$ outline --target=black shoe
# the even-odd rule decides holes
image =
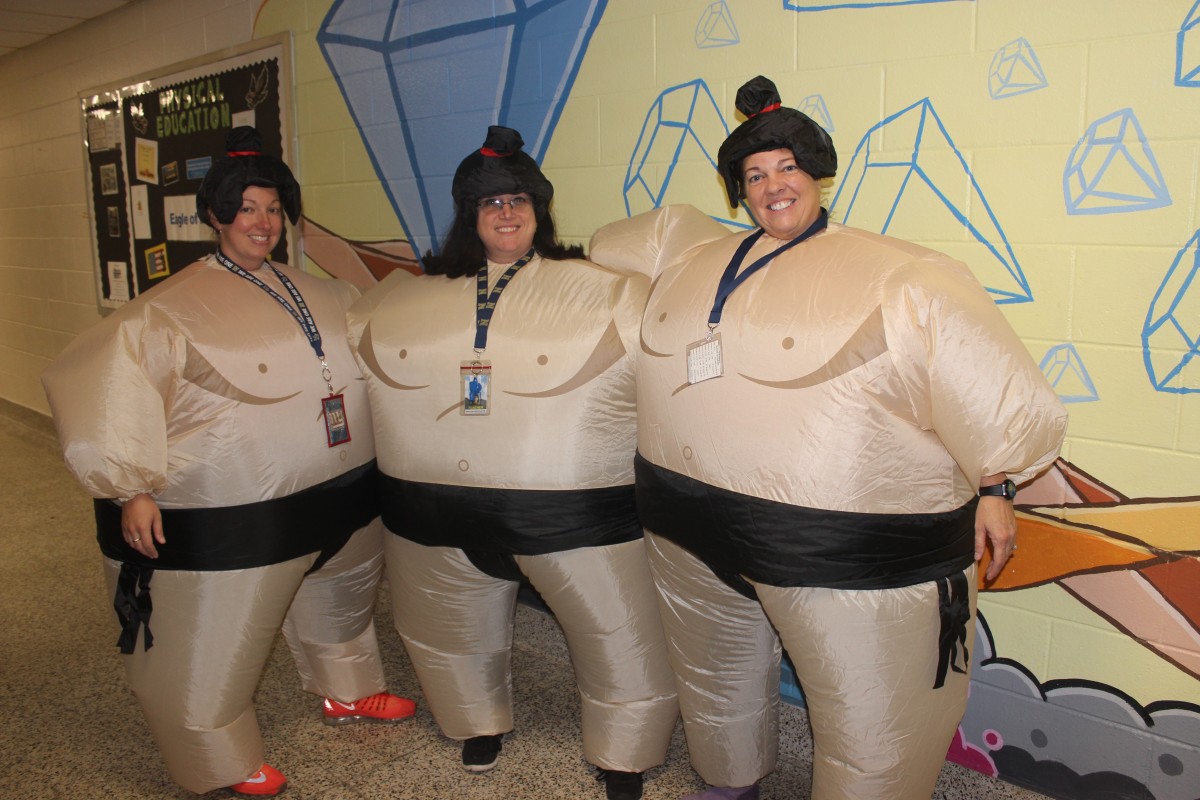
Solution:
[[[642,773],[634,772],[625,772],[598,768],[596,779],[605,781],[606,787],[606,794],[607,800],[641,800],[643,793],[643,778]]]
[[[470,772],[480,773],[488,771],[496,765],[502,746],[502,734],[471,737],[463,742],[462,761],[464,769]]]

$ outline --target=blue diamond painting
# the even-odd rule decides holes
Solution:
[[[695,31],[695,43],[698,48],[709,48],[729,46],[740,43],[740,38],[732,14],[725,0],[720,0],[708,6],[701,15]]]
[[[970,266],[998,304],[1031,302],[1033,298],[1026,277],[997,219],[970,169],[927,97],[882,121],[865,133],[838,185],[830,210],[847,224],[884,233],[895,226],[906,229],[903,238],[940,241],[960,240],[964,231],[982,250],[978,258],[969,258]],[[965,208],[973,209],[974,218],[968,217]]]
[[[826,132],[832,134],[835,129],[830,113],[823,97],[819,94],[806,96],[796,108],[818,123]]]
[[[914,5],[947,2],[972,2],[976,0],[864,0],[857,2],[853,0],[846,0],[842,2],[832,2],[828,0],[784,0],[783,5],[784,9],[799,11],[820,11],[845,8],[860,9],[895,6]]]
[[[1073,403],[1097,401],[1099,397],[1092,380],[1084,365],[1081,357],[1073,344],[1068,343],[1051,347],[1045,355],[1039,365],[1042,373],[1064,403]]]
[[[1196,0],[1189,11],[1176,36],[1176,66],[1175,85],[1183,87],[1200,87],[1200,0]]]
[[[318,31],[317,41],[343,95],[385,191],[415,251],[436,250],[454,214],[450,186],[458,161],[482,143],[488,125],[498,124],[518,129],[526,142],[524,150],[539,162],[543,158],[607,0],[494,0],[487,2],[444,2],[440,0],[335,0]]]
[[[1112,113],[1094,122],[1073,149],[1064,170],[1063,189],[1068,214],[1079,215],[1122,213],[1155,209],[1171,205],[1172,201],[1157,162],[1141,127],[1132,109],[1127,108]]]
[[[724,196],[717,178],[715,151],[729,134],[729,129],[706,83],[700,78],[662,91],[647,114],[633,151],[623,185],[626,213],[631,216],[672,203],[689,203],[703,209],[718,221],[741,228],[749,228],[748,224],[728,219],[729,209],[720,199]]]
[[[990,96],[994,99],[1002,99],[1012,97],[1046,88],[1048,84],[1044,71],[1033,48],[1026,39],[1020,38],[997,50],[990,67],[988,88]]]
[[[1200,351],[1200,283],[1196,280],[1200,271],[1200,231],[1198,231],[1179,252],[1151,301],[1142,332],[1143,358],[1150,381],[1157,391],[1184,394],[1200,392],[1200,362],[1196,359]]]

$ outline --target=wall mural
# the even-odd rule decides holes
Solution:
[[[1077,349],[1074,344],[1067,343],[1054,346],[1048,350],[1039,365],[1041,370],[1063,403],[1079,403],[1099,400],[1099,395]]]
[[[1126,108],[1111,113],[1093,122],[1070,154],[1063,174],[1063,187],[1068,214],[1108,214],[1150,210],[1170,205],[1172,201],[1159,166],[1142,127],[1132,109]]]
[[[1060,797],[1200,800],[1200,539],[1200,495],[1164,498],[1128,496],[1062,459],[1018,495],[1021,550],[998,581],[985,589],[977,625],[971,703],[948,757],[960,764]],[[319,268],[367,287],[394,269],[420,272],[416,253],[435,246],[451,215],[449,184],[460,157],[478,145],[485,125],[499,123],[520,129],[534,158],[545,157],[594,35],[602,35],[606,0],[510,0],[486,5],[408,1],[334,0],[315,38],[406,240],[359,242],[305,219],[305,253]],[[1024,219],[1004,202],[994,206],[937,108],[970,101],[936,94],[895,102],[846,147],[830,210],[849,224],[920,241],[953,242],[997,303],[1018,312],[1036,299],[1001,219]],[[716,149],[731,129],[712,88],[741,82],[744,70],[713,74],[702,67],[662,91],[622,86],[613,64],[596,68],[615,82],[602,90],[644,99],[645,114],[626,114],[603,130],[610,148],[628,147],[628,166],[618,191],[629,216],[674,202],[691,202],[734,230],[752,225],[745,210],[728,210],[713,174]],[[1078,217],[1165,209],[1173,202],[1147,133],[1131,107],[1092,120],[1074,147],[1063,147],[1065,215]],[[1200,393],[1200,336],[1195,287],[1200,266],[1199,230],[1178,252],[1152,298],[1140,337],[1146,372],[1156,392]],[[894,2],[782,2],[782,10],[750,12],[722,1],[696,3],[677,33],[700,65],[730,47],[742,47],[771,14],[847,9],[917,6],[976,0],[898,0]],[[1138,665],[1105,680],[1080,676],[1111,658],[1105,650],[1082,650],[1050,665],[1008,611],[1026,602],[1037,620],[1082,619]],[[1001,46],[975,79],[987,82],[987,98],[1008,109],[1054,90],[1030,37]],[[1048,347],[1039,365],[1064,402],[1101,409],[1106,403],[1075,344],[1065,342]],[[1200,5],[1196,0],[1178,30],[1175,87],[1200,86]],[[827,102],[852,107],[838,91],[808,85],[794,100],[829,131],[835,130]],[[1178,689],[1149,700],[1144,682],[1150,674]]]
[[[672,181],[678,172],[694,172],[698,161],[715,175],[717,149],[730,130],[706,82],[700,78],[663,90],[648,110],[633,148],[623,186],[626,214],[631,216],[669,204],[693,202],[715,219],[735,227],[750,228],[747,222],[737,222],[729,217],[729,208],[716,192],[708,204],[697,200],[697,195],[685,189],[672,192]]]
[[[964,258],[998,304],[1031,302],[1033,298],[1029,284],[997,217],[967,163],[927,97],[887,117],[864,134],[847,166],[842,167],[829,213],[851,226],[917,240],[952,241],[955,237],[945,226],[964,229],[980,246]],[[982,210],[986,219],[973,215],[967,213],[973,208]],[[886,149],[881,145],[886,135],[888,140]]]
[[[524,150],[539,162],[544,155],[606,0],[508,0],[482,4],[396,2],[390,5],[356,0],[335,0],[316,37],[396,213],[416,251],[438,250],[442,232],[454,216],[449,187],[460,158],[478,145],[488,125],[499,124],[520,130],[526,143]]]
[[[989,71],[988,83],[989,95],[996,100],[1008,98],[1047,88],[1049,84],[1045,73],[1031,44],[1023,36],[1006,45],[996,52]]]
[[[795,107],[804,113],[815,121],[827,132],[831,134],[836,131],[831,114],[823,97],[817,93],[803,98]]]
[[[1153,798],[1157,800],[1196,800],[1200,773],[1200,701],[1162,700],[1142,706],[1119,687],[1086,680],[1060,679],[1041,683],[1031,667],[1004,657],[981,612],[977,625],[970,704],[949,757],[960,764],[1057,796],[1075,798]],[[1200,498],[1129,498],[1061,458],[1051,470],[1021,488],[1017,498],[1020,548],[1001,577],[985,591],[1006,594],[1054,584],[1093,613],[1161,659],[1200,680],[1200,545],[1193,532],[1200,528]]]
[[[1200,322],[1193,310],[1200,295],[1200,285],[1196,281],[1200,268],[1200,231],[1198,231],[1179,252],[1154,296],[1149,308],[1142,333],[1144,363],[1151,382],[1158,391],[1182,394],[1200,392],[1200,372],[1196,358],[1200,351]]]
[[[725,0],[719,0],[705,8],[697,24],[695,32],[695,43],[698,48],[709,48],[731,46],[739,43],[740,39],[733,16]]]
[[[1175,85],[1182,87],[1200,87],[1200,0],[1196,0],[1187,14],[1176,37],[1176,64]]]

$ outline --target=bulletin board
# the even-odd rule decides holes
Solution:
[[[233,127],[252,124],[263,136],[263,151],[292,163],[291,34],[284,33],[80,93],[88,201],[99,306],[115,308],[216,249],[214,232],[197,216],[195,194],[209,167],[224,154],[226,136]],[[287,224],[271,259],[288,263],[289,251],[300,252],[296,229]]]

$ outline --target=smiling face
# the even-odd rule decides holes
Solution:
[[[793,152],[789,149],[778,149],[751,154],[742,160],[742,174],[747,204],[755,219],[768,235],[780,240],[790,240],[801,234],[819,217],[821,192],[819,184],[796,164]]]
[[[221,253],[246,270],[256,270],[267,259],[281,237],[283,222],[283,213],[277,189],[249,185],[242,193],[242,202],[231,224],[222,224],[213,220],[217,229]]]
[[[528,193],[498,195],[481,200],[478,205],[476,231],[483,244],[488,259],[495,263],[506,264],[514,262],[523,256],[531,247],[537,227],[534,203]],[[503,201],[503,206],[490,201],[496,200]],[[516,205],[509,202],[517,199]]]

